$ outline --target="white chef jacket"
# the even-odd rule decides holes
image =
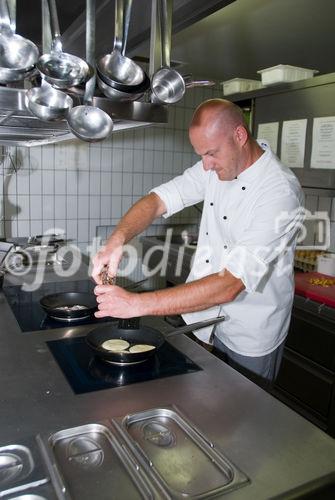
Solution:
[[[221,181],[214,171],[204,171],[201,160],[181,175],[151,190],[164,201],[167,211],[163,216],[168,217],[184,208],[204,200],[204,204],[198,239],[198,243],[188,281],[192,281],[225,269],[243,282],[245,288],[233,301],[198,312],[183,314],[184,320],[188,323],[222,315],[226,315],[226,320],[215,327],[215,335],[230,349],[239,354],[253,357],[266,355],[278,347],[287,336],[294,293],[293,259],[298,230],[303,220],[303,195],[299,182],[293,173],[278,160],[265,143],[261,142],[264,152],[258,160],[232,181]],[[209,342],[213,327],[208,327],[194,332],[202,341]]]

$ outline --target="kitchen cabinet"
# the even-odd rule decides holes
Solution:
[[[330,434],[335,437],[335,310],[324,305],[299,296],[295,296],[289,332],[286,340],[282,363],[275,385],[271,392],[277,397]]]

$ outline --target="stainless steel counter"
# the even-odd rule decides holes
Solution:
[[[291,410],[185,336],[172,338],[168,340],[201,367],[202,371],[78,395],[74,394],[46,345],[47,340],[83,335],[90,329],[91,325],[62,328],[32,333],[21,333],[4,295],[0,291],[0,355],[1,377],[0,446],[34,437],[37,433],[46,433],[84,424],[98,422],[146,409],[174,404],[250,478],[251,483],[235,491],[226,493],[223,498],[242,499],[268,499],[325,475],[335,470],[335,441],[316,427]],[[147,318],[144,322],[166,331],[170,328],[161,318]]]

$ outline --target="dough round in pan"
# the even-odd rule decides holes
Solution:
[[[147,344],[135,344],[129,348],[129,352],[132,353],[136,353],[150,351],[156,348],[155,346]]]
[[[103,348],[109,351],[118,352],[124,351],[124,350],[128,349],[129,345],[130,345],[127,341],[120,339],[110,339],[105,341],[104,341],[101,346]]]

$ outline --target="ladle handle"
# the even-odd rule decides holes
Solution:
[[[51,27],[51,22],[49,5],[47,0],[42,0],[42,50],[43,54],[49,53],[51,49],[52,42]]]
[[[86,59],[89,65],[95,68],[95,19],[96,9],[95,0],[86,0]],[[83,100],[85,105],[92,105],[96,81],[96,74],[94,69],[93,76],[86,82],[85,89],[84,99]]]
[[[192,331],[200,329],[209,326],[214,325],[225,320],[225,316],[220,316],[218,317],[209,319],[190,324],[180,327],[177,328],[165,334],[166,337],[172,336],[178,334],[183,334],[192,332]]]
[[[122,38],[121,54],[124,56],[125,54],[128,37],[130,21],[132,6],[132,1],[134,0],[124,0],[123,17]]]
[[[8,28],[11,32],[12,30],[10,19],[8,6],[7,1],[8,0],[0,0],[0,26]]]
[[[125,53],[127,43],[129,28],[131,11],[132,7],[132,0],[115,0],[115,18],[114,39],[113,50],[118,50],[123,56]]]
[[[48,0],[48,1],[52,31],[53,36],[52,49],[53,51],[60,52],[62,51],[62,45],[60,31],[58,16],[56,2],[56,0]]]
[[[173,4],[171,0],[159,0],[158,5],[160,23],[161,33],[161,46],[162,62],[162,66],[170,67],[171,57],[171,45],[172,23],[172,6]]]
[[[8,5],[9,14],[10,26],[13,33],[15,33],[16,29],[16,0],[8,0],[7,6]]]

